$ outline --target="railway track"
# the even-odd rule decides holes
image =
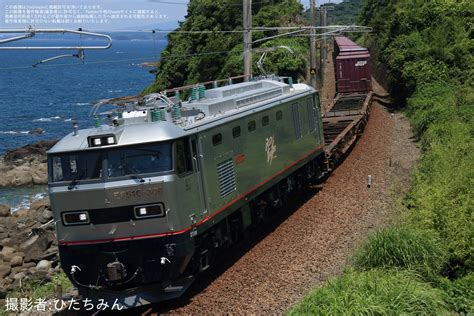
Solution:
[[[323,129],[325,138],[324,151],[327,171],[331,172],[341,163],[343,159],[354,146],[357,140],[361,135],[368,123],[368,119],[372,109],[373,98],[382,99],[383,97],[370,93],[364,94],[347,94],[337,95],[333,102],[326,108],[323,114]],[[180,310],[180,306],[186,305],[195,295],[200,296],[212,283],[218,277],[249,251],[258,246],[261,241],[276,228],[284,224],[286,219],[296,210],[300,209],[321,187],[321,185],[309,187],[292,201],[284,206],[285,210],[275,210],[275,215],[267,229],[253,233],[250,239],[234,246],[230,250],[223,254],[223,262],[216,264],[214,268],[196,282],[197,284],[183,297],[171,303],[165,302],[158,306],[154,305],[127,311],[126,313],[133,315],[138,314],[147,315],[170,311]],[[99,312],[98,314],[109,314],[106,312]]]
[[[211,283],[228,269],[243,256],[254,248],[278,227],[284,223],[290,215],[299,209],[319,191],[324,187],[320,184],[310,186],[298,197],[280,209],[275,211],[275,215],[266,225],[262,231],[250,232],[243,242],[226,251],[212,269],[196,279],[195,283],[183,297],[175,301],[166,302],[131,309],[121,312],[126,315],[156,315],[176,310],[188,304],[194,297],[206,289]],[[323,115],[323,126],[325,141],[325,153],[328,165],[328,170],[332,171],[342,160],[342,159],[355,144],[365,128],[372,108],[373,93],[362,95],[351,95],[337,96]],[[93,315],[110,315],[111,311],[96,311]]]
[[[298,197],[284,206],[284,210],[277,210],[276,214],[262,231],[251,232],[243,242],[234,246],[223,254],[223,258],[216,264],[212,270],[198,278],[185,296],[175,301],[165,302],[146,307],[142,307],[132,312],[127,310],[126,315],[133,315],[137,313],[141,315],[159,315],[163,313],[170,313],[181,312],[182,307],[192,303],[194,296],[198,296],[228,269],[266,238],[270,234],[281,225],[296,211],[300,209],[323,188],[322,184],[311,185]],[[370,92],[369,94],[336,96],[328,111],[323,114],[323,126],[325,141],[325,150],[327,162],[331,172],[355,144],[367,125],[372,106],[374,93]]]
[[[199,278],[184,297],[174,302],[164,302],[135,310],[129,314],[153,315],[166,314],[227,314],[283,314],[308,291],[342,270],[348,257],[359,242],[389,218],[391,210],[388,206],[393,189],[393,184],[401,180],[408,181],[410,168],[416,162],[417,150],[412,140],[408,122],[398,114],[389,114],[379,105],[373,105],[371,112],[371,118],[364,133],[344,161],[320,187],[310,187],[300,196],[291,201],[284,210],[280,210],[262,232],[256,232],[224,254],[220,262]],[[366,174],[371,174],[376,181],[369,191],[366,186]],[[398,161],[389,167],[388,160]]]

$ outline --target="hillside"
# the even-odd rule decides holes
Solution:
[[[243,49],[242,20],[242,2],[233,0],[192,0],[188,7],[188,12],[184,21],[180,23],[177,31],[213,31],[217,33],[169,33],[168,38],[168,45],[161,55],[160,60],[160,66],[157,71],[156,82],[145,91],[148,92],[231,76],[239,75],[243,73],[242,53]],[[266,69],[271,72],[276,72],[293,76],[295,79],[304,75],[306,66],[308,38],[286,38],[263,42],[261,46],[266,47],[277,45],[289,45],[295,52],[294,56],[282,50],[269,55],[266,62]],[[270,1],[257,2],[252,6],[253,12],[253,25],[264,26],[299,25],[303,23],[300,15],[303,9],[302,5],[296,0],[274,0]],[[253,32],[253,40],[268,36],[278,34],[273,32]],[[254,61],[258,58],[259,54],[253,53]],[[256,67],[254,72],[258,74]]]
[[[403,106],[423,154],[412,177],[412,182],[408,195],[396,206],[399,216],[393,225],[373,235],[356,253],[352,261],[352,267],[341,276],[330,280],[323,288],[314,290],[299,304],[293,308],[290,314],[474,314],[474,91],[473,87],[474,61],[474,7],[471,1],[436,0],[432,1],[388,0],[367,0],[361,14],[361,22],[373,28],[374,32],[364,37],[367,46],[372,48],[375,66],[383,76],[390,91],[397,104]]]
[[[321,4],[321,6],[330,7],[333,9],[328,12],[327,25],[350,25],[357,24],[364,2],[364,0],[345,0],[340,3],[327,3]],[[304,16],[309,24],[310,16],[309,9],[305,11]],[[319,16],[318,19],[319,22]]]
[[[364,3],[364,0],[345,0],[339,4],[335,4],[327,3],[322,6],[333,6],[334,8],[328,15],[328,25],[350,25],[358,23],[358,19]]]

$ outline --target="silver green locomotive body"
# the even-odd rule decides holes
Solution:
[[[317,91],[304,84],[289,85],[277,80],[268,79],[230,85],[205,91],[202,87],[193,91],[187,103],[158,93],[120,104],[118,112],[108,113],[109,124],[99,124],[94,128],[74,131],[56,144],[49,152],[49,192],[55,218],[62,267],[83,296],[95,299],[119,298],[123,306],[134,306],[180,296],[198,273],[207,269],[222,249],[237,241],[248,227],[258,228],[266,213],[296,192],[304,180],[320,176],[323,159],[323,134]]]

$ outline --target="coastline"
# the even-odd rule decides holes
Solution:
[[[0,173],[3,175],[0,178],[0,188],[25,186],[30,185],[46,185],[48,180],[47,177],[47,160],[46,153],[58,140],[50,140],[48,141],[41,141],[18,148],[8,150],[4,155],[0,157]]]
[[[38,193],[29,198],[30,204],[26,209],[24,204],[16,207],[0,203],[0,299],[4,299],[8,292],[18,289],[26,282],[32,281],[50,282],[55,274],[60,271],[59,260],[53,216],[50,206],[49,199]],[[47,168],[46,151],[58,141],[52,140],[50,141],[42,141],[7,151],[0,159],[0,171],[2,175],[0,179],[0,189],[9,190],[14,190],[30,186],[47,185]]]

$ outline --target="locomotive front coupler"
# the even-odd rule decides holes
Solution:
[[[107,264],[107,280],[110,282],[115,282],[122,281],[126,278],[127,274],[127,272],[126,268],[122,263],[118,261],[114,261]]]

